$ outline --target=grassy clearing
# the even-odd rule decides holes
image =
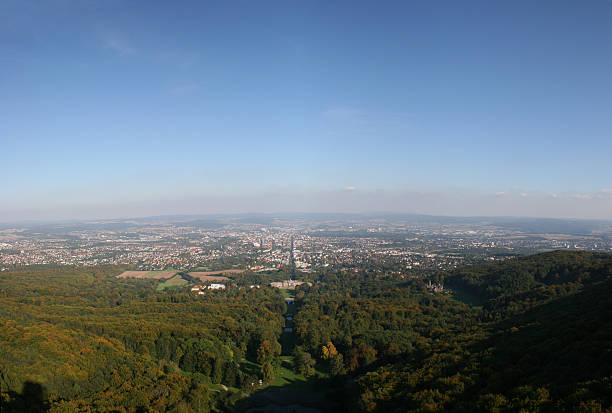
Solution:
[[[157,290],[158,291],[162,291],[166,289],[173,288],[183,287],[189,284],[187,280],[186,280],[180,275],[178,274],[173,277],[158,285]]]
[[[247,396],[241,393],[234,393],[231,397],[235,397],[234,412],[257,411],[273,411],[267,408],[272,407],[285,410],[273,410],[277,411],[293,411],[297,412],[306,411],[311,412],[313,407],[321,411],[330,411],[329,406],[325,400],[325,395],[329,390],[325,380],[330,374],[319,369],[320,365],[315,367],[316,375],[312,377],[306,377],[292,370],[292,356],[280,356],[281,363],[272,382],[257,387],[255,391]],[[244,373],[259,371],[259,364],[243,361],[240,366]]]
[[[292,370],[292,356],[281,356],[281,365],[278,370],[277,374],[275,378],[270,384],[270,386],[282,386],[282,387],[290,385],[293,387],[296,386],[301,387],[299,383],[307,384],[307,379],[302,375]]]
[[[295,290],[285,289],[279,288],[279,290],[285,299],[286,298],[295,298]]]
[[[274,379],[271,383],[262,386],[257,390],[262,390],[268,387],[288,387],[293,390],[303,389],[311,391],[312,381],[293,370],[292,356],[280,356],[280,360],[281,362]],[[259,375],[260,366],[256,363],[246,360],[240,361],[240,366],[243,373],[255,376]],[[316,366],[316,374],[321,377],[327,377],[330,375]]]
[[[221,384],[218,384],[212,383],[207,386],[213,391],[223,392],[228,391],[234,393],[241,392],[241,390],[237,388],[229,386],[226,386],[227,390],[223,387],[225,385]]]

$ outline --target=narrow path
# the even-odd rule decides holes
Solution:
[[[282,348],[281,355],[286,356],[292,355],[295,346],[296,340],[296,336],[294,330],[294,325],[293,318],[295,314],[295,305],[294,298],[295,294],[294,290],[287,290],[289,296],[285,299],[287,306],[287,310],[284,315],[285,321],[282,334],[280,339]]]

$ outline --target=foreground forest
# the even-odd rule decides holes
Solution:
[[[22,411],[27,408],[50,409],[54,411],[139,411],[145,408],[158,411],[205,411],[215,408],[210,397],[210,385],[221,383],[232,386],[247,388],[258,381],[258,371],[250,375],[239,368],[239,363],[246,358],[268,365],[280,352],[278,341],[285,304],[280,292],[271,289],[235,290],[228,294],[215,294],[196,296],[187,293],[155,294],[155,282],[147,280],[131,281],[116,279],[117,269],[110,267],[73,269],[62,268],[18,271],[3,274],[0,279],[0,346],[3,356],[0,362],[0,377],[6,410]]]
[[[612,411],[612,254],[556,251],[489,264],[464,267],[450,274],[436,274],[432,282],[445,284],[443,291],[428,289],[427,280],[393,275],[365,268],[361,271],[326,270],[312,287],[302,286],[295,291],[295,303],[288,308],[282,291],[270,288],[237,288],[197,296],[186,288],[157,292],[155,280],[122,280],[114,277],[121,271],[115,267],[73,268],[32,268],[0,273],[0,381],[3,411],[165,411],[188,412],[217,411],[254,411],[267,408],[266,396],[282,407],[283,391],[296,403],[296,390],[313,394],[296,407],[338,411],[591,412]],[[291,313],[293,333],[282,333],[286,315]]]

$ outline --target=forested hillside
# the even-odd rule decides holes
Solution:
[[[258,374],[249,376],[239,365],[245,359],[257,360],[259,351],[270,364],[280,351],[279,338],[285,304],[279,292],[271,289],[236,290],[228,293],[197,296],[186,293],[156,294],[152,280],[127,281],[115,279],[116,268],[98,268],[75,269],[59,268],[17,271],[0,274],[0,380],[5,411],[23,411],[26,407],[64,411],[86,410],[99,411],[138,411],[144,409],[186,411],[206,411],[215,407],[210,397],[209,385],[219,383],[234,387],[249,386],[258,380]]]
[[[612,278],[612,254],[562,251],[523,257],[494,264],[468,266],[458,270],[446,280],[447,286],[473,295],[484,304],[485,314],[489,319],[499,319],[507,315],[520,313],[531,307],[580,291],[584,287]]]
[[[326,270],[312,286],[302,285],[296,290],[291,323],[294,332],[281,334],[287,309],[282,291],[270,288],[238,288],[197,296],[185,290],[156,291],[154,280],[116,280],[117,268],[42,268],[8,272],[0,275],[0,381],[4,408],[8,411],[165,411],[189,412],[245,410],[256,405],[257,394],[270,396],[270,383],[289,383],[292,392],[301,385],[321,392],[317,408],[337,411],[414,412],[438,411],[481,412],[596,412],[612,410],[612,255],[581,252],[552,252],[490,264],[464,267],[450,274],[438,274],[435,280],[444,280],[444,290],[428,288],[427,280],[367,271]],[[289,381],[278,381],[279,371],[287,372],[293,368],[295,376]],[[272,386],[275,396],[287,390],[281,385]],[[236,391],[221,391],[221,385]]]
[[[301,348],[320,360],[329,364],[339,381],[338,390],[349,404],[346,410],[385,411],[478,411],[487,412],[540,411],[544,412],[571,411],[597,412],[612,408],[612,255],[577,252],[554,252],[511,260],[497,264],[473,266],[460,269],[446,279],[446,285],[456,289],[463,288],[482,299],[484,306],[474,307],[457,301],[452,290],[440,293],[430,293],[422,282],[396,282],[387,279],[373,280],[368,277],[332,278],[332,282],[322,283],[312,292],[303,296],[296,323]],[[327,349],[331,344],[335,350],[332,357]]]

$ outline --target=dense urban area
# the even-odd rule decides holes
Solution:
[[[230,264],[235,267],[257,271],[269,270],[289,265],[290,238],[294,238],[295,267],[302,272],[311,272],[330,266],[350,267],[378,261],[395,264],[398,272],[446,270],[468,263],[492,261],[510,256],[559,249],[612,252],[612,223],[583,221],[535,220],[456,219],[429,217],[308,216],[304,217],[242,216],[213,218],[160,218],[51,224],[6,225],[0,228],[0,270],[26,265],[129,265],[142,270],[183,269]]]

